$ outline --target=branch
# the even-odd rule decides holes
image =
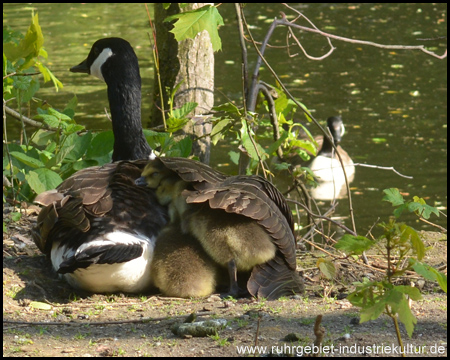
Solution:
[[[28,125],[39,128],[43,128],[49,130],[55,131],[59,131],[61,129],[51,127],[44,123],[39,122],[31,119],[25,116],[6,106],[4,106],[5,110],[5,113],[11,116],[15,119],[19,121],[21,121],[21,120]]]
[[[338,222],[333,220],[330,218],[326,216],[315,214],[310,211],[307,207],[299,202],[300,201],[290,199],[286,199],[286,201],[296,204],[300,206],[311,216],[319,219],[323,219],[328,221],[331,222],[337,226],[341,228],[348,233],[354,236],[357,236],[357,233],[355,232]]]
[[[413,176],[410,176],[404,175],[399,172],[393,167],[386,167],[374,165],[357,163],[354,163],[354,166],[359,166],[363,167],[374,168],[384,170],[390,170],[402,177],[409,179],[413,179]]]
[[[426,49],[424,45],[389,45],[381,44],[369,41],[360,40],[343,37],[327,33],[316,28],[309,28],[304,26],[298,25],[288,21],[284,17],[280,20],[276,20],[278,24],[292,27],[301,30],[318,34],[328,38],[335,39],[341,41],[357,44],[371,46],[385,49],[408,50],[419,50],[431,56],[435,57],[439,59],[444,59],[447,55],[447,51],[446,49],[443,55],[439,55],[433,52]],[[305,16],[295,9],[284,3],[286,7],[303,17]]]
[[[303,105],[298,102],[290,92],[270,65],[264,57],[262,53],[258,48],[251,33],[245,18],[243,11],[242,12],[242,17],[246,30],[250,37],[254,47],[258,55],[258,62],[263,61],[266,66],[271,73],[278,82],[281,87],[285,93],[303,112],[309,116],[309,117],[322,132],[327,139],[329,140],[338,156],[339,160],[342,166],[343,162],[342,159],[335,145],[333,140],[325,130],[319,123]],[[352,226],[356,234],[356,225],[354,220],[352,202],[348,179],[344,168],[345,179],[349,203],[349,207],[350,217],[352,221]],[[271,34],[276,26],[276,24],[279,20],[275,19],[270,28],[269,33]],[[254,72],[253,79],[252,87],[256,81],[258,73],[257,72],[258,67],[256,67]],[[265,44],[262,45],[261,50],[265,49]],[[252,92],[252,88],[249,92],[251,97]],[[269,42],[267,35],[265,41]]]

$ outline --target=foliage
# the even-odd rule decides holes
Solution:
[[[167,17],[164,21],[167,22],[177,20],[174,24],[173,28],[170,32],[174,33],[176,41],[181,41],[189,38],[193,39],[199,33],[205,30],[209,33],[213,50],[216,51],[221,50],[222,45],[221,40],[218,34],[218,27],[224,25],[223,19],[215,7],[210,5],[202,6],[204,7]]]
[[[36,194],[55,188],[66,178],[82,168],[110,163],[114,140],[113,131],[93,133],[75,121],[75,112],[78,98],[71,99],[62,112],[57,110],[34,96],[41,86],[37,74],[43,74],[44,82],[52,80],[56,90],[62,88],[62,84],[42,62],[41,58],[47,59],[47,54],[43,47],[44,38],[36,15],[32,16],[32,21],[25,35],[8,28],[4,28],[3,79],[3,98],[8,104],[15,101],[19,112],[21,108],[20,104],[33,102],[37,103],[37,113],[32,119],[42,123],[41,127],[28,138],[24,123],[22,123],[25,144],[4,141],[3,172],[13,186],[5,188],[7,197],[14,197],[18,200],[32,201]],[[189,156],[193,142],[188,138],[177,142],[170,133],[158,133],[151,131],[145,131],[146,138],[154,149],[159,148],[165,153],[171,156]],[[171,110],[169,122],[175,127],[186,121],[186,116],[197,104],[187,104],[182,109]]]
[[[26,74],[32,72],[36,69],[41,72],[44,77],[44,82],[53,81],[56,91],[64,86],[61,83],[46,66],[42,64],[41,57],[47,60],[47,53],[42,46],[44,42],[43,35],[39,24],[38,13],[32,17],[32,22],[25,35],[13,30],[8,26],[4,27],[3,36],[3,75],[4,77],[13,73],[22,74]],[[39,88],[39,82],[32,77],[22,76],[17,76],[3,81],[3,93],[6,100],[15,97],[23,102],[28,102]]]
[[[212,117],[213,128],[211,134],[212,143],[216,145],[221,139],[235,137],[241,146],[241,150],[250,158],[250,162],[246,169],[248,174],[254,173],[262,162],[277,154],[277,149],[282,148],[282,159],[299,156],[304,160],[309,160],[310,154],[316,155],[317,144],[309,132],[299,121],[294,120],[299,103],[304,109],[308,109],[298,101],[297,104],[282,91],[281,87],[275,88],[265,84],[271,88],[271,96],[275,97],[274,109],[270,109],[266,98],[259,101],[259,108],[255,112],[246,110],[244,106],[238,106],[232,103],[227,103],[214,107],[212,111],[217,112],[217,116]],[[198,9],[183,12],[166,18],[165,22],[176,20],[171,31],[175,36],[177,41],[195,37],[200,32],[206,29],[209,33],[214,51],[221,49],[221,42],[216,29],[224,23],[215,6],[206,5]],[[167,131],[173,132],[185,125],[171,108],[171,117],[167,122]],[[306,183],[315,184],[313,174],[306,168],[298,167],[294,176],[305,174]],[[229,154],[232,162],[238,163],[240,154],[231,150]],[[275,165],[278,170],[290,168],[287,162]],[[265,115],[273,111],[276,113],[277,123]],[[278,139],[274,140],[273,135],[276,128],[280,135]],[[179,83],[171,92],[172,99],[180,84]],[[187,106],[190,111],[191,104],[186,104],[182,109]],[[170,4],[164,4],[166,10]],[[306,120],[312,121],[307,115]],[[179,6],[184,7],[185,3]]]
[[[400,193],[398,189],[394,188],[390,188],[383,191],[386,195],[381,200],[389,202],[394,206],[399,206],[394,211],[395,218],[398,218],[404,211],[413,212],[418,216],[424,218],[428,220],[432,213],[439,217],[439,212],[437,208],[427,205],[424,199],[414,196],[413,201],[405,201],[403,197]]]
[[[408,303],[408,298],[415,301],[422,299],[420,292],[416,287],[401,285],[394,285],[394,279],[403,276],[408,271],[413,271],[427,279],[437,281],[442,289],[447,292],[447,277],[435,269],[420,262],[425,257],[425,247],[419,234],[410,226],[399,222],[393,217],[386,223],[378,224],[383,230],[383,234],[373,241],[362,236],[344,235],[334,246],[348,255],[358,255],[373,248],[381,255],[383,255],[388,264],[386,273],[382,281],[370,281],[366,278],[361,282],[355,282],[356,290],[348,296],[348,300],[355,306],[361,307],[361,322],[374,320],[384,313],[392,318],[396,327],[397,335],[400,343],[401,339],[397,323],[397,319],[403,323],[409,336],[411,337],[417,320],[412,313]],[[422,199],[414,197],[414,202],[406,202],[397,189],[387,189],[383,192],[387,195],[382,199],[396,205],[414,212],[420,216],[437,213],[437,209],[427,205],[425,213],[425,204]],[[397,208],[394,213],[401,215]],[[420,204],[420,208],[413,204]]]

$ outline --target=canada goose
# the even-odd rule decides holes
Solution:
[[[331,182],[335,181],[340,183],[345,182],[344,173],[340,162],[331,143],[327,137],[323,137],[322,147],[316,157],[312,161],[309,167],[313,171],[319,182]],[[352,181],[354,176],[355,170],[354,163],[348,154],[339,144],[345,132],[345,128],[342,120],[340,116],[332,116],[327,119],[327,126],[334,140],[334,143],[342,159],[348,181]]]
[[[164,228],[159,235],[155,246],[151,269],[152,280],[154,285],[159,288],[163,295],[187,298],[192,297],[205,297],[215,292],[216,286],[220,281],[220,270],[219,265],[212,260],[193,236],[183,233],[179,227],[179,223],[172,223]]]
[[[291,212],[284,198],[272,184],[259,176],[227,176],[193,160],[178,158],[158,158],[149,162],[137,183],[144,184],[156,190],[156,194],[161,204],[168,205],[172,223],[181,222],[182,231],[196,237],[206,251],[217,263],[228,267],[230,279],[230,294],[239,296],[240,290],[237,284],[237,271],[253,270],[246,286],[251,295],[275,299],[283,295],[302,292],[303,284],[296,271],[295,242],[293,231],[293,221]]]
[[[148,160],[151,150],[143,134],[140,119],[141,82],[137,58],[130,44],[125,40],[118,38],[105,38],[94,43],[86,60],[69,70],[91,74],[105,81],[108,87],[108,97],[115,140],[112,158],[114,162],[109,164],[80,170],[60,184],[57,189],[45,192],[37,196],[35,202],[45,206],[39,214],[36,225],[32,232],[36,246],[50,258],[54,269],[60,274],[74,287],[93,292],[115,292],[119,291],[137,293],[147,289],[150,285],[151,262],[156,238],[160,230],[168,220],[167,209],[159,204],[153,190],[136,186],[134,182],[140,175]]]

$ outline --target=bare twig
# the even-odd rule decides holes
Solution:
[[[321,343],[322,344],[325,333],[326,333],[325,328],[320,326],[322,319],[323,315],[319,314],[316,318],[315,324],[314,327],[314,334],[316,338],[315,339],[314,344],[316,348],[320,348]],[[318,351],[313,353],[313,357],[319,357],[320,353]]]
[[[15,119],[19,121],[22,119],[25,124],[38,128],[43,128],[49,130],[55,131],[59,131],[60,129],[51,127],[46,124],[41,122],[35,121],[19,113],[12,109],[7,106],[4,106],[4,109],[5,113],[11,116]]]
[[[8,74],[3,77],[3,79],[5,79],[9,77],[16,76],[30,76],[37,75],[41,74],[41,72],[25,73],[20,73],[14,72],[9,74]]]
[[[359,166],[363,167],[374,168],[384,170],[390,170],[402,177],[409,179],[413,179],[413,177],[411,176],[404,175],[399,172],[393,167],[386,167],[375,165],[365,164],[359,163],[355,163],[354,166]]]
[[[369,41],[353,39],[348,38],[327,33],[316,28],[309,28],[304,26],[298,25],[288,21],[284,18],[277,21],[279,25],[284,25],[292,27],[297,29],[314,33],[319,34],[328,38],[351,43],[376,47],[385,49],[406,50],[419,50],[429,55],[440,59],[444,59],[447,55],[447,51],[446,49],[443,55],[439,55],[433,52],[426,49],[424,45],[389,45],[381,44]],[[284,5],[291,10],[304,17],[304,15],[297,10],[284,3]]]
[[[331,222],[344,230],[348,233],[352,235],[357,236],[357,233],[348,228],[344,225],[338,222],[333,220],[330,218],[326,216],[315,214],[310,211],[307,207],[299,202],[300,201],[290,199],[286,199],[286,201],[293,203],[294,203],[300,206],[311,216],[315,218],[322,219]]]
[[[308,115],[319,128],[332,145],[338,156],[341,166],[343,163],[342,159],[333,141],[325,130],[303,105],[298,102],[292,95],[276,73],[264,57],[263,54],[258,48],[251,33],[245,18],[243,11],[242,12],[242,17],[246,30],[250,37],[255,49],[259,56],[252,80],[252,88],[249,92],[251,100],[254,102],[256,98],[253,87],[256,83],[259,71],[259,64],[263,61],[266,66],[280,85],[285,93],[304,113]],[[356,233],[356,227],[349,184],[344,167],[343,170],[345,177],[347,191],[349,203],[349,210],[354,232]],[[264,50],[269,38],[278,23],[283,24],[291,24],[288,22],[275,19],[270,27],[262,46],[261,45],[261,50]],[[248,103],[252,103],[249,100]]]

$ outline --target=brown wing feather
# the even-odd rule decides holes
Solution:
[[[275,300],[282,296],[287,296],[295,294],[300,294],[304,292],[304,285],[302,280],[296,271],[292,271],[286,267],[283,257],[278,254],[275,258],[263,264],[255,266],[252,271],[247,287],[251,295],[257,297],[263,297],[269,300]]]
[[[221,184],[217,184],[213,187],[202,190],[184,192],[187,196],[186,202],[191,203],[202,202],[199,200],[208,199],[210,207],[216,209],[222,209],[230,213],[240,214],[255,220],[269,232],[274,240],[274,242],[284,256],[289,267],[294,271],[296,267],[295,240],[291,225],[285,214],[269,196],[272,194],[261,190],[260,184],[261,184],[260,178],[255,182],[256,186],[252,183],[251,177],[249,177],[250,183],[244,182],[242,177],[238,177],[236,182],[232,182],[233,178],[229,178]]]
[[[187,159],[175,158],[161,158],[160,161],[183,180],[190,183],[190,188],[184,190],[182,194],[186,199],[186,203],[203,203],[208,202],[211,209],[222,209],[230,213],[240,214],[255,220],[269,233],[278,249],[277,254],[274,259],[253,268],[252,273],[247,285],[248,289],[252,295],[273,299],[294,293],[300,293],[304,290],[302,281],[296,272],[296,247],[294,233],[294,223],[291,211],[284,197],[270,182],[259,176],[227,176],[201,163]]]
[[[190,182],[195,182],[216,183],[224,181],[228,176],[220,172],[213,169],[207,165],[197,161],[189,159],[173,157],[173,158],[164,157],[159,159],[166,167],[175,172],[185,181]]]
[[[56,189],[38,195],[37,203],[47,206],[41,210],[37,220],[37,224],[32,232],[35,243],[43,253],[49,254],[52,246],[52,241],[57,235],[69,231],[87,233],[90,229],[91,222],[94,218],[109,217],[115,222],[143,229],[152,226],[148,217],[154,216],[149,210],[149,206],[156,206],[157,202],[151,189],[135,186],[134,182],[140,175],[148,160],[137,160],[135,161],[125,161],[107,164],[103,166],[84,169],[79,171],[67,179]],[[162,226],[166,220],[155,218],[151,222],[156,224],[159,219]],[[161,215],[165,212],[161,210]]]

